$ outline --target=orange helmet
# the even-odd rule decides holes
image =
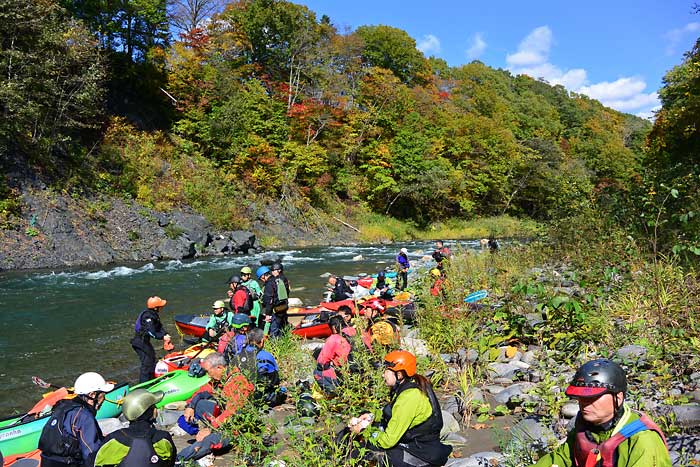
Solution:
[[[411,352],[400,350],[389,352],[385,357],[384,363],[387,368],[395,372],[403,369],[408,377],[414,376],[416,373],[416,358]]]
[[[147,301],[147,308],[152,309],[163,307],[166,305],[167,301],[157,296],[151,296]]]

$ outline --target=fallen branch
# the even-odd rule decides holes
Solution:
[[[346,226],[358,232],[360,232],[361,231],[357,228],[341,220],[334,216],[331,216],[332,218]]]

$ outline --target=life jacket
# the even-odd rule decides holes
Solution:
[[[244,304],[236,309],[233,305],[233,296],[230,301],[232,310],[236,313],[250,314],[250,312],[254,306],[254,300],[251,292],[246,286],[242,285],[238,285],[235,290],[234,294],[240,290],[244,291],[246,295],[246,299]]]
[[[129,447],[129,452],[116,467],[142,467],[146,466],[161,467],[165,467],[171,465],[172,461],[165,461],[158,456],[153,445],[154,441],[153,439],[156,434],[156,428],[152,428],[141,436],[129,433],[126,429],[121,429],[114,433],[113,438],[123,445]]]
[[[272,307],[275,313],[285,313],[288,309],[288,295],[286,286],[282,277],[274,278],[274,286],[276,290],[273,300],[273,305]]]
[[[388,346],[394,343],[400,343],[400,336],[398,332],[398,327],[389,320],[383,319],[372,324],[370,328],[371,340],[383,345]]]
[[[142,330],[143,328],[142,324],[142,320],[144,313],[149,310],[148,309],[144,309],[146,310],[141,311],[138,316],[135,322],[134,328],[135,330],[135,334],[140,335],[142,334]]]
[[[445,445],[440,442],[440,432],[443,426],[442,411],[436,396],[431,386],[428,386],[428,398],[431,405],[431,414],[425,421],[414,427],[407,430],[400,439],[398,444],[412,455],[432,465],[444,465],[452,449],[450,446]],[[409,389],[415,388],[420,390],[414,380],[410,379],[401,384],[395,391],[391,403],[385,406],[382,411],[382,425],[387,427],[392,415],[393,405],[401,393]]]
[[[616,451],[619,445],[625,440],[642,431],[651,430],[659,434],[665,445],[667,446],[666,440],[660,428],[645,414],[641,413],[640,418],[628,423],[624,426],[614,435],[607,440],[599,444],[589,439],[585,430],[578,428],[575,436],[574,453],[574,465],[577,467],[614,467],[616,463]]]
[[[80,442],[74,433],[65,431],[64,426],[65,419],[69,411],[84,408],[94,414],[94,409],[79,397],[61,400],[54,408],[52,415],[44,426],[40,437],[38,446],[41,451],[43,456],[55,461],[71,465],[82,465],[84,461],[82,455],[80,448]]]

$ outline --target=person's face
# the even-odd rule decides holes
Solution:
[[[271,272],[273,276],[278,277],[280,273],[280,271],[278,270],[272,270],[272,272]]]
[[[241,273],[241,278],[243,282],[247,282],[250,278],[250,274],[246,273]]]
[[[441,248],[443,247],[443,243],[439,241],[436,242],[436,246],[437,248]]]
[[[397,379],[397,375],[395,372],[388,368],[387,367],[384,371],[383,376],[385,383],[388,387],[394,387],[396,384],[398,380]]]
[[[235,290],[237,286],[237,284],[232,282],[230,284],[229,282],[230,289]]]
[[[223,313],[224,309],[225,308],[219,307],[214,309],[214,313],[218,316],[219,316]]]
[[[268,282],[266,281],[270,278],[270,274],[268,273],[264,274],[261,278],[261,280],[264,282]]]
[[[218,366],[208,366],[206,369],[208,376],[212,379],[217,381],[221,381],[225,368],[225,367],[221,365],[216,365]]]
[[[336,278],[331,276],[330,278],[329,276],[328,282],[331,286],[335,286],[337,282],[337,280]]]
[[[577,398],[581,415],[584,420],[595,425],[599,425],[609,421],[613,418],[615,412],[614,403],[614,398],[618,398],[618,405],[621,405],[623,401],[623,393],[619,393],[615,395],[607,393],[600,396],[587,398],[581,397]]]
[[[95,410],[99,410],[99,409],[104,402],[106,396],[104,392],[93,392],[88,396],[92,396],[88,399],[88,404],[92,405],[95,409]]]

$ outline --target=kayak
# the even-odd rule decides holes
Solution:
[[[291,333],[306,339],[321,338],[329,337],[332,333],[327,321],[320,321],[320,315],[310,315],[293,329]]]
[[[207,343],[199,343],[194,345],[193,345],[182,351],[178,351],[167,354],[164,358],[158,361],[155,368],[155,372],[154,376],[158,377],[170,372],[177,370],[187,370],[193,358],[203,358],[217,350]]]
[[[39,449],[35,449],[32,451],[20,454],[13,455],[5,457],[3,461],[3,467],[39,467],[41,464],[41,452]]]
[[[23,415],[10,417],[0,420],[0,452],[7,456],[29,452],[37,448],[42,429],[50,417],[50,412],[43,415],[37,412],[29,413]],[[121,407],[117,402],[123,398],[129,391],[129,387],[125,383],[116,387],[106,395],[106,399],[95,417],[99,419],[117,417],[121,412]],[[64,387],[55,392],[61,391],[61,394],[65,394],[64,398],[69,395]],[[45,399],[52,398],[50,393]],[[45,408],[50,406],[45,404]]]
[[[188,371],[176,370],[140,384],[130,387],[131,391],[141,388],[151,392],[162,391],[165,393],[164,398],[155,406],[160,408],[169,403],[187,400],[202,386],[209,381],[209,376],[195,377],[189,376]]]
[[[206,327],[210,319],[211,315],[193,314],[184,314],[182,315],[177,315],[174,317],[177,329],[181,334],[190,335],[196,337],[201,337],[205,334]]]

